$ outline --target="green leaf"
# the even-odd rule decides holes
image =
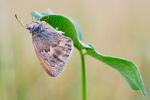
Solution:
[[[32,13],[32,14],[36,20],[46,21],[49,24],[54,28],[60,31],[65,32],[65,34],[64,35],[71,38],[73,40],[74,44],[75,47],[80,51],[84,49],[87,52],[85,53],[109,65],[113,68],[117,70],[121,73],[128,83],[130,87],[134,90],[139,90],[144,94],[142,95],[146,95],[146,94],[143,82],[139,71],[136,65],[130,61],[124,59],[118,58],[113,57],[105,56],[97,52],[92,45],[88,45],[84,43],[81,41],[82,37],[81,32],[77,23],[72,19],[63,15],[58,15],[53,13],[49,15],[46,13],[39,13],[33,10]],[[50,12],[52,12],[51,10]]]
[[[93,48],[91,49],[86,49],[86,53],[95,58],[107,64],[108,65],[109,65],[113,68],[117,70],[121,73],[128,83],[130,87],[134,90],[142,90],[140,91],[144,94],[142,95],[146,95],[146,94],[143,82],[139,71],[136,65],[130,61],[124,59],[118,58],[113,57],[105,56],[97,52],[92,45],[89,45]]]

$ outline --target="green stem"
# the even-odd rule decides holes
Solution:
[[[85,68],[85,64],[84,55],[82,51],[82,49],[80,52],[82,65],[82,100],[86,100],[86,79]]]

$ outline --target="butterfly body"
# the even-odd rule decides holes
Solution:
[[[70,56],[73,49],[73,43],[71,39],[62,35],[63,34],[64,34],[63,32],[55,30],[53,27],[43,27],[43,23],[41,22],[36,22],[35,24],[31,23],[26,25],[26,29],[30,30],[30,32],[32,35],[32,40],[35,50],[35,51],[40,62],[42,66],[45,70],[50,76],[55,77],[59,75],[60,75],[64,68],[69,57]]]

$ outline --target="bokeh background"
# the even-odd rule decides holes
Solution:
[[[88,43],[92,43],[99,52],[105,55],[107,55],[124,58],[135,62],[138,67],[139,68],[145,84],[146,90],[148,95],[144,98],[140,92],[140,91],[132,91],[126,82],[119,72],[107,65],[87,55],[85,59],[86,64],[87,92],[87,100],[150,100],[150,58],[150,0],[0,0],[0,100],[81,100],[81,65],[79,53],[75,47],[73,53],[66,66],[64,72],[60,76],[55,78],[51,78],[43,69],[40,64],[37,58],[33,48],[31,35],[28,30],[24,29],[17,21],[14,16],[16,13],[21,21],[21,18],[25,24],[31,22],[31,17],[30,13],[33,9],[39,12],[46,12],[47,8],[49,8],[55,12],[66,15],[72,18],[77,21],[81,28],[83,33],[83,42]]]

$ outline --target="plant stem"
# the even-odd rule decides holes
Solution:
[[[86,100],[86,79],[85,68],[85,64],[84,55],[81,49],[80,53],[81,57],[82,69],[82,100]]]

